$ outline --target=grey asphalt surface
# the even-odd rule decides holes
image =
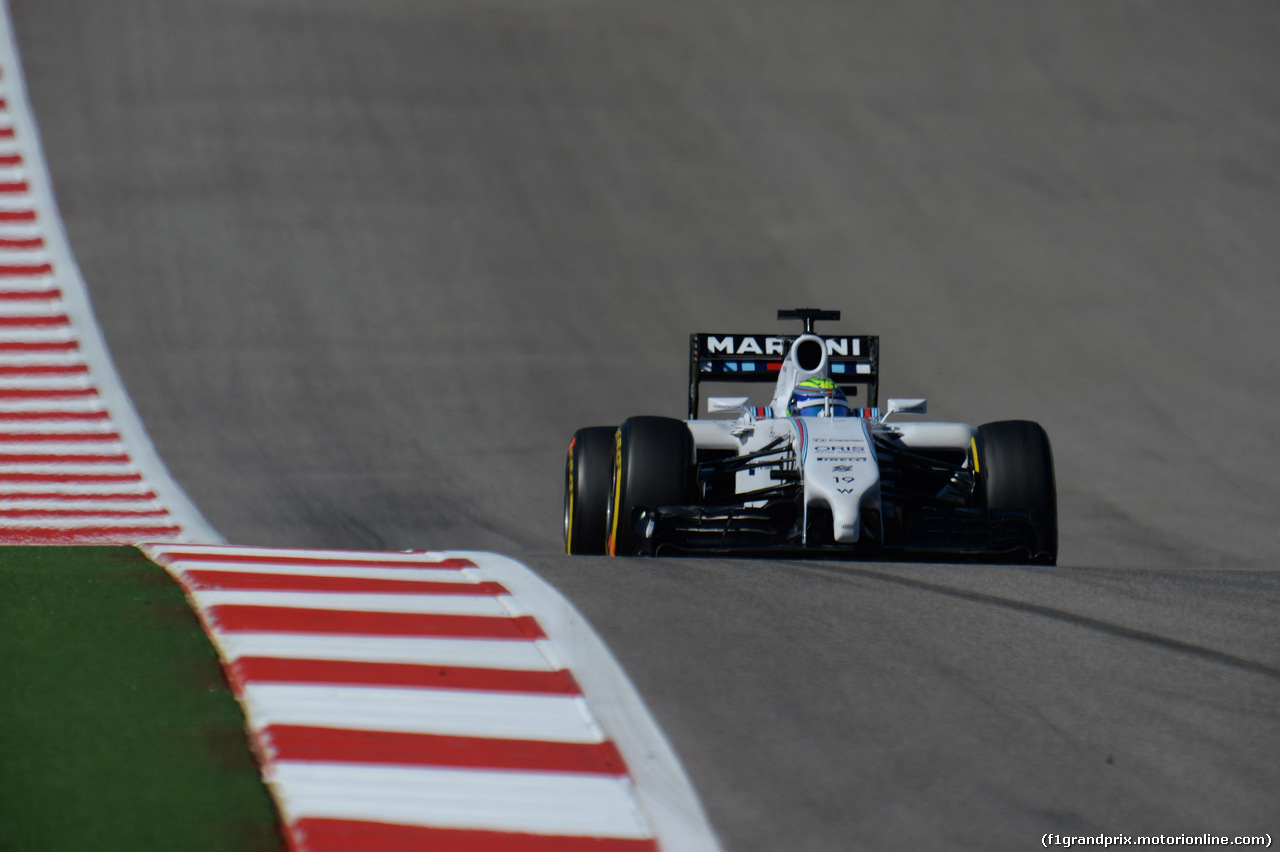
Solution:
[[[611,644],[679,753],[727,850],[1026,849],[1048,834],[1280,834],[1280,342],[1280,7],[1268,0],[909,3],[538,0],[11,0],[11,12],[65,223],[114,359],[163,459],[212,524],[234,543],[316,547],[493,549],[519,556],[564,591]],[[572,430],[641,414],[683,415],[690,331],[772,331],[777,307],[841,308],[840,330],[881,335],[885,395],[926,396],[937,419],[1037,419],[1055,444],[1062,530],[1060,566],[1047,568],[565,558],[559,555],[563,453]]]

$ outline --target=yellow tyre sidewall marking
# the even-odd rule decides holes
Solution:
[[[621,427],[615,433],[615,447],[613,469],[611,480],[611,498],[612,510],[607,552],[611,556],[617,556],[617,535],[620,511],[622,468],[622,444]]]
[[[576,472],[574,462],[574,447],[576,443],[576,435],[570,442],[567,465],[567,481],[566,485],[568,498],[565,539],[565,554],[573,554],[571,543],[573,539],[573,521],[577,499],[576,494]]]

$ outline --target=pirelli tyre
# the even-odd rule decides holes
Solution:
[[[1053,458],[1048,436],[1039,424],[1028,421],[999,421],[979,426],[976,463],[983,505],[995,517],[997,512],[1026,513],[1030,520],[1032,532],[1027,544],[1026,558],[1030,561],[1045,564],[1056,564],[1058,545],[1056,490]]]
[[[615,434],[607,551],[611,555],[634,555],[636,551],[635,521],[637,509],[644,507],[687,505],[692,501],[695,454],[693,437],[684,421],[661,417],[641,416],[625,420]]]
[[[605,554],[608,535],[608,516],[616,427],[589,427],[576,431],[570,443],[566,464],[565,487],[565,553],[570,554]]]

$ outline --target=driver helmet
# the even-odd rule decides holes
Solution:
[[[844,393],[831,379],[824,377],[811,377],[800,382],[796,385],[790,398],[787,411],[788,416],[851,417],[848,401]]]

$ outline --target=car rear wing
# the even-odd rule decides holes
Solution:
[[[690,336],[690,375],[688,420],[698,419],[701,382],[752,383],[776,382],[784,359],[797,335],[695,333]],[[878,403],[879,336],[818,335],[824,342],[828,357],[830,376],[851,398],[858,397],[857,407],[876,407]],[[864,387],[865,397],[857,390]]]

